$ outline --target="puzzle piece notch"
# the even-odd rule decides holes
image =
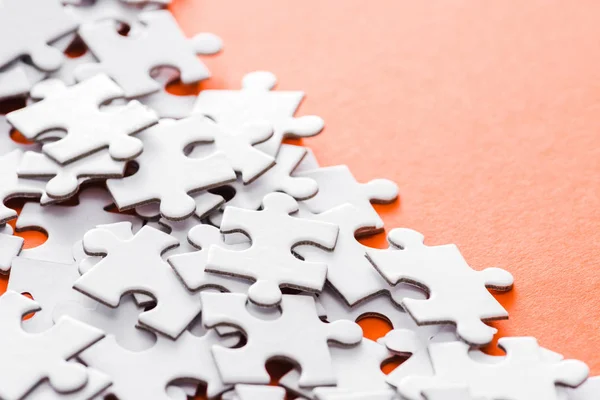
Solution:
[[[50,383],[55,390],[62,393],[75,391],[83,387],[87,381],[87,374],[84,366],[66,362],[66,361],[103,338],[104,334],[100,331],[67,317],[59,320],[57,324],[46,332],[35,335],[28,334],[21,329],[21,318],[28,313],[40,310],[39,305],[34,301],[13,291],[8,291],[0,297],[0,318],[3,322],[3,328],[0,332],[0,338],[6,347],[3,351],[4,362],[0,375],[0,397],[7,399],[20,399],[44,379],[48,378]]]
[[[84,80],[99,73],[105,73],[115,80],[123,89],[127,98],[150,94],[162,88],[150,75],[151,70],[157,67],[167,66],[177,68],[182,82],[188,84],[210,78],[209,71],[196,55],[213,55],[222,49],[222,42],[218,36],[208,33],[200,33],[190,39],[186,38],[171,13],[165,9],[141,13],[138,18],[145,28],[133,30],[128,37],[121,36],[114,28],[113,21],[102,21],[81,27],[79,33],[100,63],[82,65],[74,72],[78,80]]]
[[[179,244],[176,238],[149,226],[144,226],[130,240],[123,240],[107,229],[97,228],[87,232],[84,236],[83,242],[86,253],[93,255],[107,254],[100,262],[76,281],[73,288],[110,307],[117,307],[123,294],[140,292],[154,297],[157,301],[156,307],[140,314],[138,321],[140,325],[174,339],[180,335],[201,310],[199,296],[189,292],[178,279],[176,274],[162,258],[162,253]]]
[[[194,107],[194,112],[208,115],[218,123],[236,129],[253,120],[266,120],[273,125],[273,137],[256,147],[270,156],[276,156],[284,139],[289,138],[303,138],[317,135],[323,129],[324,123],[320,117],[314,116],[305,116],[293,117],[305,94],[300,91],[270,91],[275,87],[277,80],[273,73],[265,71],[256,71],[247,74],[242,78],[242,90],[205,90],[200,93]]]
[[[162,121],[157,125],[142,132],[137,137],[144,142],[144,151],[136,160],[139,166],[138,171],[132,175],[119,180],[109,179],[107,185],[120,210],[132,208],[148,203],[160,201],[160,212],[163,217],[172,220],[182,220],[192,215],[197,207],[191,194],[230,182],[235,179],[235,175],[224,153],[217,153],[202,159],[193,159],[185,156],[184,149],[189,145],[213,140],[211,132],[207,130],[206,117],[197,115],[177,121]]]
[[[456,323],[458,336],[469,343],[475,345],[485,345],[491,341],[496,330],[481,321],[507,318],[507,312],[486,288],[505,291],[512,289],[513,277],[507,271],[497,268],[490,268],[480,271],[476,271],[470,268],[455,245],[425,246],[423,234],[404,228],[397,228],[389,232],[388,237],[390,248],[386,250],[367,249],[367,257],[392,286],[404,281],[421,287],[431,294],[427,300],[403,299],[403,306],[419,324]]]
[[[115,107],[109,111],[99,110],[100,105],[106,102],[123,96],[123,90],[107,76],[102,74],[93,77],[72,87],[66,87],[64,83],[58,80],[48,80],[40,82],[32,89],[31,96],[42,100],[7,115],[7,120],[29,140],[39,140],[41,134],[52,129],[62,129],[67,131],[67,135],[56,141],[44,144],[43,152],[58,163],[64,165],[91,154],[107,146],[111,157],[117,160],[129,160],[139,155],[142,151],[142,142],[131,135],[156,123],[158,119],[154,112],[135,100],[122,107]]]
[[[298,210],[298,203],[292,197],[282,193],[272,193],[264,197],[262,211],[254,211],[231,207],[226,207],[221,226],[221,233],[243,232],[251,238],[252,245],[247,250],[234,251],[211,245],[205,271],[256,280],[248,290],[249,299],[257,305],[269,307],[280,303],[282,296],[280,287],[287,286],[306,291],[321,292],[328,268],[324,263],[302,261],[293,256],[290,250],[300,244],[309,244],[327,250],[332,250],[335,246],[339,230],[336,224],[299,219],[290,215]]]
[[[469,357],[469,345],[462,342],[434,343],[429,346],[429,353],[434,372],[434,376],[420,376],[416,375],[405,377],[399,382],[389,382],[397,387],[400,394],[411,400],[421,400],[422,391],[429,389],[451,387],[459,385],[467,387],[474,396],[481,396],[485,398],[500,398],[510,400],[542,399],[553,400],[558,399],[556,385],[562,385],[575,387],[581,384],[587,377],[589,369],[583,362],[575,360],[547,360],[536,339],[529,337],[505,337],[498,340],[498,346],[508,353],[497,362],[479,362]]]
[[[7,38],[12,37],[12,40],[4,41],[0,54],[0,67],[23,56],[29,56],[34,65],[43,71],[52,71],[58,69],[63,62],[64,56],[61,51],[47,44],[76,30],[79,24],[73,16],[65,10],[58,0],[3,0],[0,4],[0,36]],[[16,38],[14,32],[20,32]]]
[[[244,331],[247,338],[247,344],[238,349],[213,348],[213,354],[222,377],[225,383],[267,384],[271,380],[265,368],[265,363],[272,358],[283,357],[296,362],[301,368],[299,383],[301,387],[332,385],[336,383],[335,374],[331,366],[331,358],[328,347],[328,342],[333,342],[343,346],[354,346],[362,340],[362,329],[356,324],[350,321],[338,321],[331,323],[324,323],[318,318],[313,298],[308,296],[294,295],[283,295],[281,302],[281,316],[276,319],[260,319],[249,313],[246,307],[248,297],[242,294],[226,293],[213,293],[203,292],[201,296],[203,307],[203,324],[210,329],[218,325],[235,326]]]
[[[359,183],[345,164],[336,166],[320,168],[316,170],[299,172],[294,176],[311,178],[318,183],[319,191],[314,197],[304,200],[304,204],[312,213],[322,213],[342,204],[349,203],[376,220],[375,230],[383,229],[383,222],[373,207],[371,203],[386,204],[393,202],[398,198],[398,186],[393,182],[386,179],[375,179],[365,183]]]
[[[50,198],[62,200],[72,196],[79,190],[80,179],[87,178],[105,179],[108,178],[120,178],[124,176],[125,170],[125,162],[114,160],[107,151],[102,150],[86,157],[75,161],[66,165],[61,165],[45,155],[31,151],[27,151],[24,155],[17,171],[19,177],[28,178],[50,178],[45,187],[45,192]]]

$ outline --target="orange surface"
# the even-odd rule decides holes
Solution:
[[[600,44],[599,1],[549,2],[544,0],[479,2],[475,1],[366,1],[175,0],[172,10],[188,35],[205,30],[222,36],[225,47],[222,55],[206,59],[214,77],[201,87],[237,88],[244,73],[261,68],[276,72],[282,89],[302,89],[308,95],[298,114],[318,114],[326,120],[326,129],[319,137],[304,141],[313,149],[322,165],[348,164],[360,181],[386,176],[400,185],[401,199],[397,205],[380,207],[387,227],[407,226],[425,233],[427,244],[456,243],[474,269],[498,265],[515,274],[515,290],[499,297],[510,313],[510,320],[495,323],[503,335],[534,335],[548,348],[587,362],[595,374],[600,374],[600,295]],[[383,237],[370,242],[384,246]]]
[[[600,295],[600,88],[600,26],[597,22],[600,2],[587,1],[552,3],[543,0],[490,2],[390,0],[366,3],[358,0],[277,2],[272,0],[234,1],[200,0],[175,0],[171,9],[188,35],[205,30],[219,34],[225,42],[225,52],[213,58],[204,58],[214,75],[201,88],[237,88],[244,73],[261,68],[276,72],[282,89],[303,89],[308,96],[299,113],[321,115],[327,126],[320,136],[303,142],[312,148],[322,165],[348,164],[359,181],[385,176],[400,184],[401,200],[392,205],[377,207],[389,228],[404,226],[424,232],[428,244],[456,243],[474,269],[500,265],[514,274],[516,282],[514,291],[497,296],[509,311],[511,319],[494,323],[502,335],[535,335],[543,346],[589,363],[593,374],[600,374]],[[361,320],[367,337],[377,338],[390,328],[379,320]],[[42,232],[21,233],[29,247],[44,242]],[[364,242],[372,246],[385,247],[384,234]]]

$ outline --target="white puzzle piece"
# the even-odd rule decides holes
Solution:
[[[188,240],[188,232],[195,227],[202,224],[201,221],[193,216],[191,216],[184,220],[176,221],[172,221],[162,218],[157,223],[158,229],[162,230],[177,239],[180,245],[172,249],[168,250],[163,254],[163,258],[167,259],[169,257],[173,255],[194,252],[199,250],[193,243]]]
[[[434,372],[432,376],[413,375],[405,377],[397,383],[389,377],[388,382],[398,387],[400,394],[411,400],[421,400],[423,390],[456,386],[466,386],[473,395],[491,399],[524,400],[537,399],[554,400],[558,399],[556,385],[577,386],[585,380],[589,371],[588,367],[580,361],[572,360],[550,361],[544,358],[544,353],[534,338],[526,337],[505,337],[498,340],[498,345],[508,353],[497,362],[481,362],[470,357],[468,344],[462,342],[434,343],[430,345],[428,350]]]
[[[298,203],[291,197],[282,193],[271,193],[264,198],[262,211],[254,211],[231,207],[226,207],[221,226],[221,233],[243,232],[250,237],[252,244],[248,249],[235,251],[212,245],[208,255],[206,271],[256,280],[248,290],[249,299],[257,305],[270,306],[278,304],[281,299],[281,287],[290,287],[305,291],[320,292],[324,284],[328,266],[323,263],[302,261],[292,255],[291,251],[297,244],[309,244],[331,251],[335,246],[338,233],[337,225],[323,222],[304,220],[290,215],[298,210]]]
[[[47,80],[40,83],[32,89],[31,96],[44,100],[8,114],[8,121],[28,139],[36,140],[40,134],[52,129],[62,129],[67,131],[67,135],[59,140],[43,145],[43,152],[62,165],[68,163],[107,147],[111,157],[121,161],[131,159],[142,153],[142,142],[131,135],[157,122],[157,117],[153,111],[135,101],[129,102],[126,106],[112,108],[107,111],[98,109],[102,103],[123,96],[121,88],[105,75],[101,74],[93,77],[72,87],[66,87],[64,83],[58,80]]]
[[[11,38],[11,40],[4,40],[0,52],[0,67],[22,56],[29,56],[34,65],[42,70],[51,71],[59,68],[63,60],[63,55],[61,51],[48,44],[77,29],[78,23],[74,17],[64,9],[59,0],[3,0],[0,4],[0,37]],[[20,32],[16,36],[15,32]]]
[[[156,336],[147,330],[136,328],[139,314],[145,309],[137,305],[132,296],[123,296],[117,308],[111,308],[97,302],[93,307],[90,303],[85,305],[78,302],[71,301],[58,304],[53,308],[53,320],[57,321],[65,315],[100,329],[108,335],[113,335],[120,346],[131,351],[140,351],[148,349],[153,346],[156,341]]]
[[[486,400],[485,398],[479,397],[476,398],[471,395],[469,390],[463,387],[436,389],[430,389],[425,391],[423,395],[426,400]]]
[[[102,392],[111,385],[111,381],[108,375],[94,369],[86,368],[88,379],[86,384],[82,389],[69,393],[60,393],[54,390],[49,383],[45,381],[34,388],[32,392],[27,395],[26,400],[90,400],[96,397]]]
[[[167,260],[177,273],[188,289],[195,291],[205,288],[213,288],[222,291],[238,293],[246,293],[248,289],[249,285],[246,281],[230,276],[210,273],[205,271],[210,246],[215,245],[227,249],[237,251],[246,249],[250,246],[249,242],[230,245],[225,244],[219,229],[209,225],[198,225],[191,229],[187,237],[187,241],[194,247],[195,251],[171,256]]]
[[[66,165],[62,165],[43,154],[30,151],[25,153],[19,166],[17,173],[22,178],[50,178],[45,187],[46,194],[53,199],[65,199],[71,197],[78,191],[81,178],[94,178],[98,179],[115,178],[120,178],[124,176],[125,170],[125,162],[114,160],[106,150],[101,150],[82,159],[77,160]]]
[[[274,192],[283,192],[291,196],[297,200],[304,200],[313,196],[317,193],[318,189],[316,182],[311,179],[290,176],[296,167],[302,160],[306,154],[306,150],[301,147],[289,145],[283,145],[280,150],[277,156],[276,165],[268,170],[251,184],[246,185],[239,179],[229,185],[235,192],[234,197],[226,203],[226,205],[250,210],[256,210],[260,207],[265,196]],[[212,224],[219,226],[222,213],[214,213],[209,218]]]
[[[72,263],[74,259],[72,251],[74,244],[81,239],[87,231],[101,224],[110,224],[125,221],[133,224],[136,230],[141,227],[142,221],[134,216],[111,212],[104,210],[113,202],[110,196],[104,189],[91,187],[81,192],[78,197],[80,203],[76,206],[64,206],[59,204],[55,205],[41,206],[37,203],[26,203],[23,208],[17,220],[16,227],[17,231],[21,231],[33,229],[43,229],[48,235],[48,239],[39,246],[23,250],[21,256],[27,258],[63,263]],[[68,228],[64,227],[65,221],[69,222]]]
[[[14,291],[9,291],[0,296],[0,318],[2,325],[0,332],[0,340],[3,344],[3,363],[0,363],[0,397],[7,400],[20,399],[44,379],[48,378],[53,389],[62,393],[66,393],[80,389],[86,384],[88,379],[85,366],[65,362],[104,337],[104,334],[99,330],[66,317],[61,320],[46,332],[34,335],[24,332],[21,327],[21,318],[27,313],[39,310],[38,303]]]
[[[84,304],[91,304],[91,300],[72,289],[72,285],[79,277],[76,264],[62,264],[28,259],[21,257],[16,257],[13,261],[12,270],[9,278],[8,289],[21,293],[29,293],[42,308],[31,317],[23,322],[23,329],[28,332],[35,333],[44,332],[53,325],[52,313],[57,304],[68,301],[80,302]]]
[[[425,246],[424,236],[416,231],[404,228],[397,228],[388,233],[390,248],[385,250],[367,249],[368,258],[390,284],[395,285],[401,282],[413,284],[423,288],[430,294],[427,300],[404,299],[403,306],[419,324],[451,323],[456,324],[459,337],[469,343],[475,345],[483,345],[490,342],[497,330],[487,325],[483,321],[508,318],[508,314],[487,288],[504,291],[512,289],[513,277],[507,271],[497,268],[490,268],[480,271],[472,270],[462,256],[456,245]]]
[[[230,388],[222,382],[210,350],[215,346],[233,346],[240,340],[235,337],[220,338],[216,332],[210,331],[201,337],[197,337],[188,332],[183,333],[176,341],[159,336],[155,345],[149,349],[139,352],[134,352],[121,348],[116,342],[113,336],[108,336],[101,342],[81,354],[79,358],[91,367],[107,373],[113,381],[112,385],[105,394],[113,394],[121,400],[151,399],[172,400],[166,393],[167,385],[178,379],[201,381],[207,383],[207,394],[210,399]]]
[[[11,138],[12,128],[8,122],[5,116],[0,115],[0,156],[9,153],[15,149],[24,150],[32,150],[39,151],[41,147],[38,143],[28,144],[23,144],[17,142]]]
[[[234,132],[229,132],[218,125],[208,118],[206,118],[204,123],[206,126],[203,130],[210,132],[213,138],[211,142],[212,147],[217,151],[225,154],[231,166],[236,172],[240,174],[242,182],[246,185],[249,184],[259,177],[269,169],[274,166],[275,162],[274,158],[257,149],[254,145],[263,142],[272,136],[272,128],[270,124],[263,122],[248,123]],[[188,157],[197,158],[201,158],[205,151],[206,144],[195,146]]]
[[[12,264],[13,259],[18,256],[22,249],[24,243],[24,239],[20,237],[14,236],[11,234],[0,233],[0,273],[4,274],[9,272]]]
[[[308,296],[292,295],[284,295],[281,301],[281,317],[274,319],[262,319],[251,314],[246,307],[248,299],[246,295],[229,293],[205,293],[201,294],[203,306],[203,324],[209,328],[219,325],[236,326],[243,330],[247,337],[247,343],[241,348],[229,349],[221,347],[213,347],[213,355],[224,383],[238,383],[267,384],[271,380],[265,368],[265,363],[272,358],[281,357],[295,362],[302,369],[298,384],[302,387],[336,384],[336,378],[331,363],[328,342],[333,341],[341,345],[352,346],[358,344],[362,339],[362,329],[355,323],[348,321],[337,321],[333,323],[324,323],[318,318],[313,298]]]
[[[105,73],[115,80],[123,89],[126,97],[142,96],[160,90],[162,86],[150,76],[151,70],[156,67],[169,66],[178,69],[181,81],[186,84],[196,82],[210,77],[209,71],[196,55],[210,55],[219,52],[222,46],[221,39],[211,33],[201,33],[190,39],[186,38],[171,13],[166,10],[158,10],[141,13],[138,18],[144,27],[140,29],[135,29],[127,36],[120,35],[111,21],[103,21],[93,24],[83,25],[78,32],[100,63],[81,66],[76,72],[76,76],[82,80],[99,73]]]
[[[386,179],[374,179],[367,183],[358,183],[348,167],[344,165],[326,167],[311,171],[306,171],[294,174],[296,176],[309,178],[317,182],[319,189],[318,193],[313,197],[304,201],[304,205],[313,213],[321,213],[345,203],[351,204],[377,221],[374,229],[383,229],[383,223],[371,203],[387,204],[396,200],[398,196],[398,186],[393,182]]]
[[[233,390],[222,395],[223,400],[285,400],[285,389],[281,387],[275,386],[259,385],[237,384]]]
[[[97,228],[87,232],[83,240],[84,248],[88,254],[96,255],[107,254],[100,262],[76,281],[73,288],[110,307],[117,307],[123,294],[138,292],[153,296],[157,302],[156,307],[139,315],[140,325],[174,339],[180,335],[201,310],[199,296],[188,291],[171,268],[162,258],[162,253],[168,249],[178,245],[178,241],[169,235],[149,226],[145,226],[129,240],[123,240],[107,229]]]
[[[17,61],[9,64],[0,69],[0,100],[3,100],[17,97],[26,96],[32,85],[21,62]]]
[[[108,179],[107,185],[120,211],[160,200],[160,212],[163,217],[173,220],[185,219],[194,213],[196,205],[191,193],[223,184],[236,179],[225,154],[218,153],[202,159],[193,159],[185,156],[184,149],[191,144],[212,141],[212,132],[206,130],[205,116],[193,116],[179,121],[163,121],[137,135],[144,143],[144,151],[136,160],[140,168],[136,173],[123,179]]]
[[[400,306],[404,296],[410,296],[413,290],[410,286],[403,284],[392,286],[383,278],[366,257],[366,247],[357,241],[356,237],[365,231],[372,232],[377,223],[376,219],[350,204],[346,204],[317,215],[305,213],[303,217],[312,220],[326,222],[338,225],[340,229],[335,249],[329,252],[323,252],[312,246],[306,246],[302,245],[295,248],[294,252],[300,255],[304,260],[322,262],[328,265],[327,280],[348,305],[352,306],[361,301],[381,293],[390,293]]]
[[[352,348],[342,348],[334,346],[330,348],[333,369],[337,380],[336,386],[326,387],[319,387],[312,389],[299,388],[298,383],[300,373],[295,369],[289,372],[280,379],[279,384],[305,398],[313,399],[331,393],[355,393],[388,392],[391,396],[395,391],[386,381],[386,376],[381,369],[382,363],[394,355],[386,347],[371,340],[363,338],[360,344]]]
[[[323,129],[324,123],[320,117],[314,116],[293,117],[304,96],[303,91],[272,91],[276,84],[276,78],[274,74],[264,71],[255,71],[243,77],[241,90],[204,90],[199,94],[198,99],[194,107],[194,112],[209,116],[218,123],[235,130],[247,123],[258,119],[268,121],[273,127],[273,136],[265,142],[256,146],[262,151],[269,155],[276,156],[283,140],[287,138],[303,138],[317,135]]]
[[[198,219],[202,219],[206,217],[215,210],[224,205],[225,201],[223,197],[211,193],[207,191],[202,191],[200,192],[191,194],[196,205],[194,214]],[[160,218],[160,202],[151,202],[153,203],[148,203],[135,207],[135,211],[137,215],[147,220],[156,220]]]
[[[43,185],[39,182],[23,180],[18,178],[17,171],[18,166],[22,159],[24,153],[20,150],[16,149],[0,157],[0,224],[4,224],[8,221],[17,217],[16,211],[7,207],[4,202],[14,197],[38,198],[43,194]]]

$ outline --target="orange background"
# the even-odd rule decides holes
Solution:
[[[378,206],[388,228],[406,226],[423,232],[429,245],[456,243],[474,269],[496,266],[509,270],[515,276],[515,288],[510,293],[497,296],[509,311],[511,319],[494,323],[502,335],[533,335],[547,348],[587,362],[595,375],[600,373],[600,295],[600,133],[600,3],[595,1],[551,2],[544,0],[515,1],[371,1],[174,0],[171,9],[188,35],[207,30],[221,36],[226,47],[221,55],[205,59],[214,76],[200,88],[238,88],[243,74],[260,68],[277,73],[280,89],[305,90],[307,97],[298,114],[319,114],[327,123],[322,135],[304,142],[313,149],[321,165],[347,164],[361,182],[384,176],[399,183],[401,200],[390,206]],[[363,323],[369,337],[379,337],[386,329],[375,321]],[[373,246],[386,247],[384,233],[365,242]],[[28,246],[44,239],[40,233],[27,233]]]
[[[596,1],[552,2],[545,0],[464,1],[362,0],[325,1],[317,0],[287,1],[175,0],[171,9],[188,35],[203,31],[215,32],[224,39],[224,53],[206,60],[214,76],[201,87],[238,88],[244,73],[262,68],[277,74],[281,89],[302,89],[308,95],[298,114],[316,114],[324,118],[327,127],[320,136],[304,142],[313,149],[321,165],[347,164],[361,182],[382,176],[398,182],[402,196],[398,205],[379,207],[388,228],[406,226],[423,232],[428,244],[456,243],[474,269],[501,266],[514,274],[516,285],[511,293],[498,296],[510,312],[510,320],[495,323],[503,335],[534,335],[543,346],[588,363],[596,375],[600,373],[600,122],[600,3]],[[385,245],[383,235],[370,244]]]

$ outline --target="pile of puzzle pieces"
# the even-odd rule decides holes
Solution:
[[[246,74],[238,90],[202,90],[198,96],[175,96],[165,89],[170,82],[196,83],[211,76],[198,56],[220,52],[221,39],[206,32],[187,39],[166,7],[169,0],[0,0],[0,36],[7,39],[0,44],[0,99],[20,103],[0,119],[0,270],[9,275],[8,290],[0,298],[0,399],[185,399],[204,392],[208,398],[251,400],[299,398],[326,400],[594,400],[600,397],[600,378],[588,378],[588,366],[545,349],[532,337],[504,337],[497,342],[507,355],[490,356],[479,349],[492,341],[497,331],[485,322],[509,317],[489,290],[510,291],[514,278],[500,268],[473,270],[455,245],[426,246],[422,234],[403,227],[388,231],[389,249],[367,248],[356,239],[383,231],[383,222],[371,203],[391,203],[399,196],[396,184],[383,178],[360,184],[345,165],[320,167],[310,149],[283,143],[286,138],[306,138],[320,133],[324,121],[316,116],[293,117],[304,95],[301,91],[277,91],[275,75],[262,71]],[[366,338],[356,320],[373,314],[387,319],[394,329],[375,342]],[[7,222],[16,219],[16,231],[36,229],[48,233],[45,244],[23,250],[23,241]],[[284,360],[294,365],[273,387],[265,365],[272,360]],[[386,376],[381,365],[399,356],[406,360]],[[63,54],[75,44],[87,50],[75,57]],[[11,200],[30,198],[17,213]]]

